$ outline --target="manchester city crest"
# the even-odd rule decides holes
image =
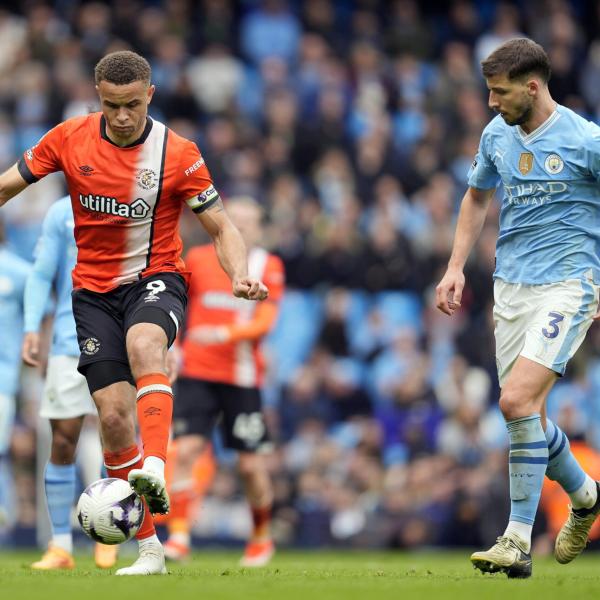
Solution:
[[[544,167],[547,172],[552,175],[560,173],[564,167],[564,162],[558,154],[551,154],[546,157],[544,164]]]
[[[149,169],[140,169],[137,173],[136,178],[138,185],[142,188],[146,190],[150,190],[156,187],[158,183],[158,178],[156,174],[153,170]]]

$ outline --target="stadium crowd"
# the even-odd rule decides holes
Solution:
[[[0,170],[8,167],[57,121],[98,108],[92,66],[108,51],[131,48],[149,59],[157,88],[150,113],[198,144],[222,196],[253,195],[267,210],[264,245],[284,260],[288,285],[278,324],[268,341],[269,377],[264,399],[275,450],[268,458],[275,485],[274,535],[279,543],[306,546],[335,545],[383,548],[490,544],[507,516],[506,429],[499,411],[492,317],[492,278],[499,203],[494,206],[468,267],[462,312],[451,319],[436,311],[431,296],[449,257],[457,211],[482,129],[491,117],[478,62],[504,40],[526,34],[545,46],[553,65],[552,97],[596,122],[600,115],[600,2],[550,0],[522,3],[458,0],[451,2],[382,1],[176,0],[102,3],[58,0],[51,2],[4,3],[0,9]],[[550,398],[550,415],[585,450],[600,448],[600,332],[596,326]],[[24,368],[12,448],[12,464],[17,501],[5,529],[35,526],[34,463],[41,374]],[[202,506],[194,531],[197,538],[225,541],[244,538],[250,523],[229,453],[217,452],[222,465]],[[30,261],[45,210],[64,193],[59,175],[26,189],[27,200],[9,203],[2,211],[8,245]],[[180,226],[186,247],[204,241],[192,215],[185,212]],[[538,524],[538,544],[543,545],[550,518]],[[18,543],[17,535],[7,532],[5,543]]]

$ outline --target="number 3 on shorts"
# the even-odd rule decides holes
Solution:
[[[557,337],[559,333],[559,328],[558,324],[564,320],[564,315],[560,313],[552,311],[548,313],[548,317],[550,317],[550,320],[548,324],[548,327],[544,327],[542,330],[543,335],[548,338],[552,339]]]

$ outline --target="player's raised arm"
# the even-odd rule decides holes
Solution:
[[[26,188],[29,184],[22,176],[18,168],[18,164],[16,163],[0,175],[0,207],[2,206],[12,198]]]
[[[217,197],[215,201],[207,208],[201,212],[196,213],[198,219],[213,240],[220,263],[232,282],[233,294],[238,297],[242,297],[251,300],[264,300],[268,295],[268,289],[260,280],[248,276],[248,263],[246,246],[239,231],[231,221],[226,212],[221,199]]]
[[[493,196],[495,189],[480,190],[469,186],[463,198],[458,218],[452,252],[446,273],[436,288],[436,307],[446,314],[451,315],[460,305],[465,281],[463,270],[467,259],[483,227],[490,202]]]

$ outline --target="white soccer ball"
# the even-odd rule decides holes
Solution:
[[[144,517],[144,506],[140,497],[133,491],[128,482],[117,478],[106,478],[97,481],[89,485],[81,495],[77,505],[77,517],[84,532],[92,539],[101,543],[111,545],[122,543],[134,537],[141,525]]]

